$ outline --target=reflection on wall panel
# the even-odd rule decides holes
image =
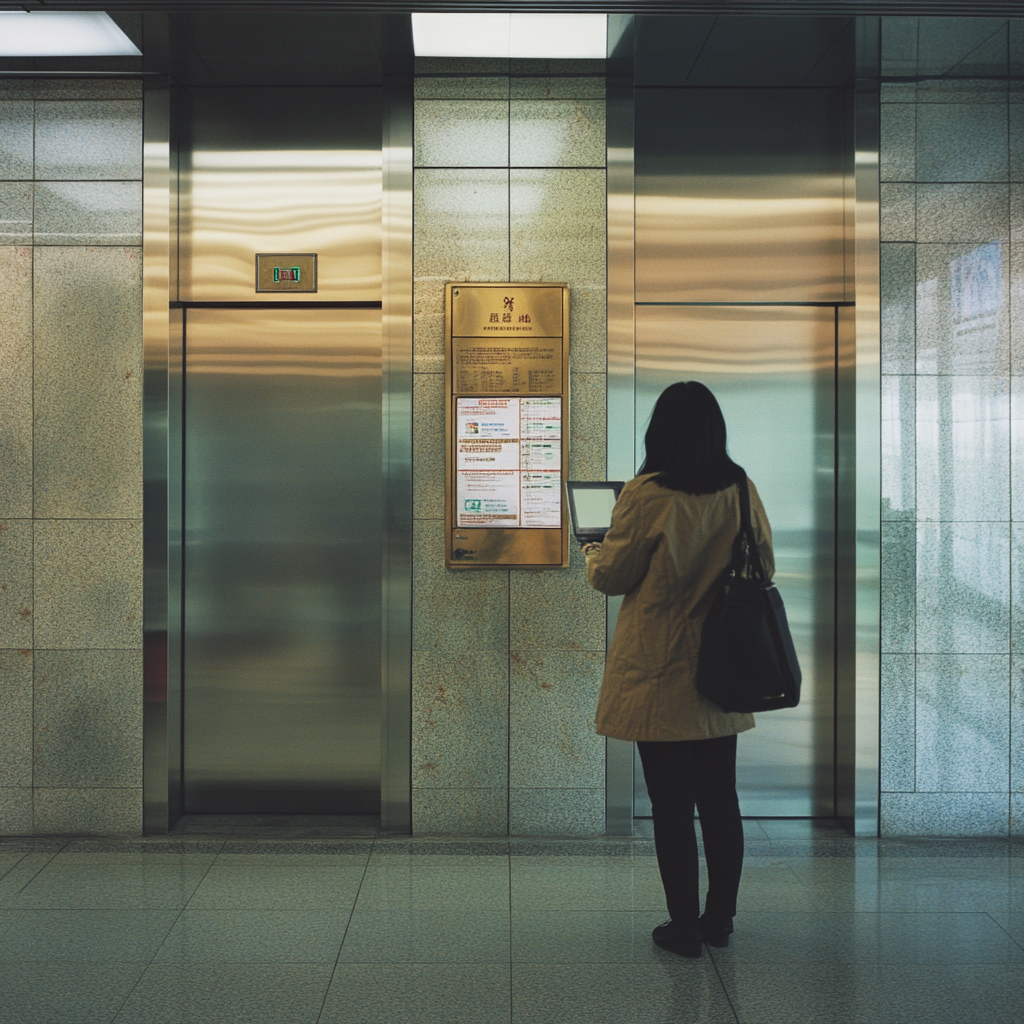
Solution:
[[[730,453],[748,472],[762,496],[773,530],[777,570],[775,579],[784,598],[804,676],[801,706],[759,716],[756,730],[740,738],[738,777],[743,814],[781,816],[831,815],[833,811],[834,611],[834,458],[835,310],[830,307],[638,307],[636,313],[636,432],[639,446],[657,397],[666,386],[680,380],[698,380],[710,387],[720,402],[727,422]]]
[[[381,313],[375,310],[189,310],[186,317],[185,400],[185,804],[190,812],[378,813],[380,803],[381,463]]]
[[[188,90],[190,137],[183,142],[181,178],[180,300],[189,301],[261,301],[281,297],[255,293],[254,255],[260,252],[317,252],[319,285],[315,300],[378,300],[381,296],[381,92],[376,88],[242,89],[197,89]]]
[[[840,90],[644,88],[636,90],[636,301],[842,301],[847,298],[844,262],[844,189],[842,152],[843,96]]]

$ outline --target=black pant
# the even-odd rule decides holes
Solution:
[[[695,924],[700,913],[698,852],[694,824],[695,804],[700,817],[709,882],[705,911],[713,918],[732,918],[736,912],[736,900],[742,869],[744,839],[736,787],[736,735],[706,740],[637,743],[652,806],[656,853],[671,920]]]

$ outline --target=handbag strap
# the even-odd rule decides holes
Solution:
[[[760,555],[752,523],[749,490],[746,476],[744,473],[737,482],[740,500],[741,523],[739,532],[734,543],[732,569],[736,576],[746,575],[752,579],[763,582],[767,578]]]

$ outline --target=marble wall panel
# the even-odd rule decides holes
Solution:
[[[34,103],[29,99],[13,99],[0,94],[0,158],[0,180],[31,180],[33,176],[33,147]]]
[[[506,835],[509,830],[507,785],[496,789],[413,788],[412,806],[413,832],[417,835],[442,834],[471,835]]]
[[[882,403],[882,521],[912,521],[916,519],[916,377],[911,375],[884,375],[881,379]]]
[[[923,520],[1005,521],[1010,519],[1010,422],[1009,377],[943,376],[921,376],[916,381],[916,481],[918,518]]]
[[[917,527],[917,605],[916,648],[919,653],[984,654],[1007,654],[1009,650],[1009,595],[1010,523],[920,523]]]
[[[970,243],[917,245],[916,273],[917,277],[916,325],[917,337],[917,372],[924,374],[970,374],[989,375],[1007,373],[1009,365],[1009,248],[1004,242],[994,241],[975,245]]]
[[[915,650],[916,632],[916,564],[917,526],[912,522],[882,522],[881,607],[881,651],[889,653],[911,653]]]
[[[888,836],[1003,837],[1008,834],[1009,819],[1007,794],[1002,793],[882,793],[880,799],[881,835]]]
[[[125,788],[142,786],[142,653],[137,650],[39,650],[35,656],[33,769],[35,786],[54,788]]]
[[[413,721],[412,778],[414,787],[425,789],[456,789],[479,788],[497,790],[507,786],[509,753],[509,667],[507,653],[464,651],[455,656],[448,652],[416,651],[413,657]]]
[[[414,120],[414,164],[419,167],[507,167],[509,158],[508,102],[504,100],[445,99],[441,100],[416,100]]]
[[[880,176],[882,181],[914,181],[916,176],[916,106],[910,103],[882,103],[880,110]]]
[[[603,99],[606,94],[605,78],[601,77],[544,77],[531,76],[511,78],[510,83],[510,96],[513,100],[530,99]]]
[[[33,832],[38,835],[52,834],[113,836],[138,834],[142,817],[142,789],[84,788],[38,788],[34,789]]]
[[[443,518],[445,499],[445,383],[443,374],[415,373],[413,379],[413,514],[415,518]]]
[[[605,101],[601,99],[511,99],[509,113],[509,162],[512,167],[604,167],[606,163],[605,120]]]
[[[1015,374],[1024,374],[1024,246],[1011,244],[1011,250],[1008,262],[1010,278],[1008,291],[1010,300],[1009,322],[1011,355],[1011,372]]]
[[[141,100],[143,92],[141,79],[102,78],[84,79],[42,79],[35,82],[33,96],[39,100]]]
[[[604,665],[604,651],[513,650],[510,657],[509,782],[512,789],[565,788],[597,788],[604,785],[605,740],[595,732],[594,718]]]
[[[882,183],[880,187],[880,242],[914,242],[916,234],[916,186],[908,183]]]
[[[966,655],[918,655],[916,667],[916,789],[920,792],[1006,792],[1009,788],[1009,718],[1006,712],[1009,702],[1009,654],[992,656]]]
[[[912,654],[883,654],[881,659],[880,754],[880,787],[883,792],[914,792],[916,779],[915,761],[916,755],[915,659]]]
[[[1013,792],[1024,794],[1024,662],[1019,654],[1012,657],[1010,681],[1011,698],[1010,703],[1010,780],[1009,789]]]
[[[31,836],[33,832],[33,790],[28,787],[0,787],[0,836]]]
[[[478,570],[456,571],[444,567],[444,522],[439,520],[416,520],[413,526],[413,651],[428,650],[458,654],[464,651],[508,651],[509,570]]]
[[[32,722],[33,655],[30,650],[0,650],[0,788],[23,788],[32,786],[32,752],[31,748]],[[9,834],[0,828],[0,835]]]
[[[886,374],[905,374],[915,372],[916,358],[915,335],[916,313],[916,246],[909,244],[885,243],[880,246],[880,275],[882,372]]]
[[[72,100],[37,102],[35,120],[35,175],[38,180],[137,180],[142,178],[142,103],[138,100]]]
[[[33,522],[28,519],[15,520],[0,520],[0,648],[29,649],[33,647]]]
[[[37,649],[126,649],[142,647],[142,520],[36,520],[34,538],[35,596],[35,642]]]
[[[1024,377],[1015,375],[1010,378],[1010,518],[1015,522],[1024,520]]]
[[[509,96],[509,78],[502,76],[485,77],[460,75],[428,77],[423,76],[414,78],[414,99],[452,100],[457,99],[482,100],[507,100]]]
[[[966,242],[978,244],[997,242],[1004,244],[1009,240],[1009,186],[1005,184],[928,184],[916,186],[916,241],[920,243],[947,243]]]
[[[17,246],[32,244],[33,220],[33,201],[34,185],[29,182],[10,182],[0,181],[0,246]]]
[[[606,416],[606,376],[601,374],[572,373],[570,379],[569,470],[570,480],[606,480]]]
[[[133,247],[41,247],[35,252],[34,365],[35,424],[35,514],[40,517],[139,517],[142,513],[142,437],[141,252]]]
[[[1015,96],[1011,95],[1011,102],[1008,108],[1009,162],[1009,177],[1011,181],[1024,181],[1024,106],[1019,101],[1022,94]],[[1012,102],[1015,98],[1019,102]]]
[[[921,182],[965,182],[1006,181],[1008,177],[1008,140],[1007,109],[1005,103],[922,103],[917,105],[917,180]]]
[[[588,835],[603,834],[605,830],[605,790],[603,785],[599,788],[547,788],[511,789],[509,793],[509,831],[515,835]]]
[[[1010,820],[1009,835],[1013,837],[1024,837],[1024,793],[1010,793]]]
[[[142,182],[128,181],[106,182],[39,182],[35,187],[34,240],[36,245],[95,245],[142,246]]]
[[[32,250],[28,247],[0,246],[0,278],[5,284],[0,290],[0,518],[29,517],[32,513],[32,289]]]

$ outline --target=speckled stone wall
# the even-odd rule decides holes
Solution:
[[[63,833],[140,833],[142,821],[142,335],[141,331],[142,107],[140,83],[125,81],[39,81],[0,79],[0,835]]]
[[[581,834],[604,832],[604,740],[594,733],[593,719],[605,653],[605,600],[586,586],[581,556],[574,549],[569,569],[450,572],[443,565],[444,460],[444,284],[453,281],[558,281],[570,284],[571,407],[570,474],[575,479],[605,478],[606,306],[606,158],[604,80],[549,66],[547,75],[466,73],[491,66],[437,62],[415,80],[414,276],[413,826],[416,833]]]
[[[1024,674],[1020,593],[1024,582],[1024,115],[1024,89],[1017,77],[1024,71],[1024,23],[1004,19],[882,19],[882,74],[896,79],[883,84],[881,114],[882,454],[882,656],[881,819],[883,835],[1024,835]]]

